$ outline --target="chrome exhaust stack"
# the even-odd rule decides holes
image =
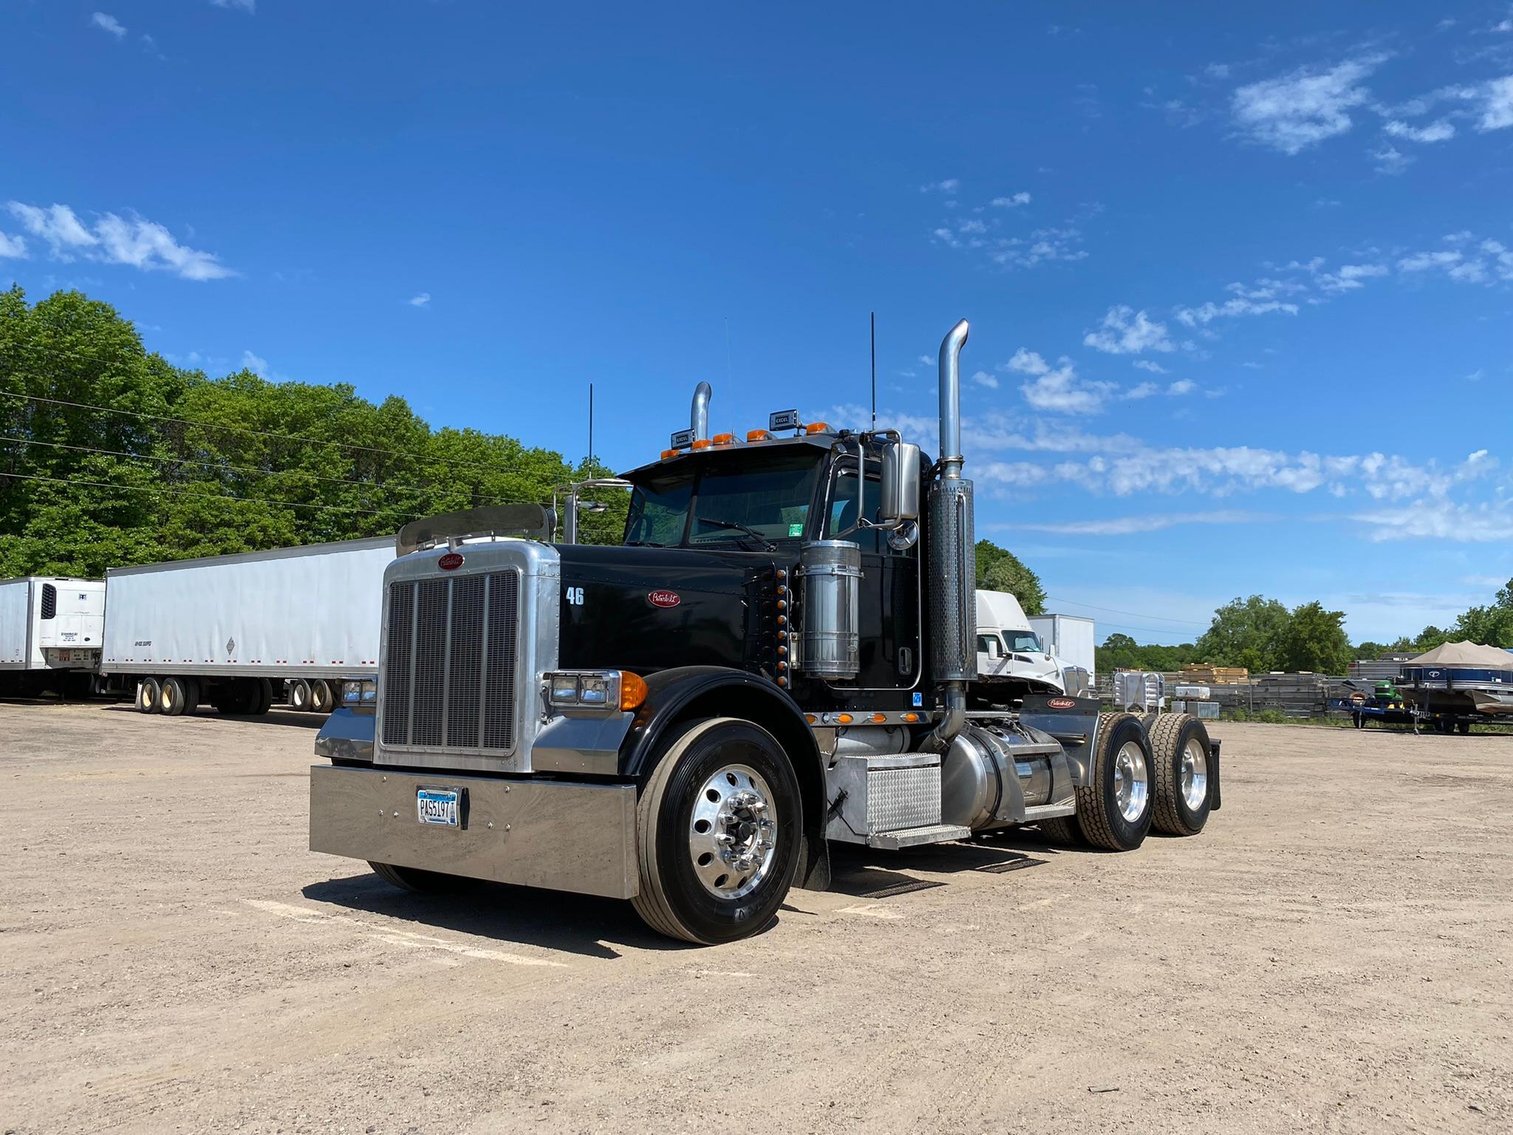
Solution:
[[[712,392],[710,383],[701,381],[697,384],[692,401],[690,425],[695,440],[708,439],[709,408]]]
[[[925,743],[927,748],[943,751],[966,723],[966,683],[977,678],[975,607],[976,564],[972,482],[962,477],[959,355],[968,338],[969,324],[961,319],[940,343],[939,378],[940,476],[931,487],[928,505],[930,578],[928,594],[932,670],[936,681],[943,683],[944,716]]]

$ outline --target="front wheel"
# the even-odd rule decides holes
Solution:
[[[644,785],[636,811],[640,889],[632,905],[652,930],[698,944],[718,944],[737,940],[761,931],[771,922],[788,891],[799,862],[803,821],[797,777],[787,756],[773,736],[755,723],[736,718],[713,718],[692,723],[675,736]]]
[[[379,862],[369,861],[369,865],[378,877],[400,889],[420,893],[448,892],[461,889],[472,881],[465,878],[426,870]]]
[[[1077,821],[1084,838],[1096,847],[1120,851],[1132,850],[1140,846],[1151,826],[1153,806],[1151,758],[1144,729],[1139,718],[1132,714],[1116,712],[1100,714],[1095,751],[1093,755],[1091,783],[1077,789]]]

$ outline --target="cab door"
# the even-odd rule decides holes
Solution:
[[[886,531],[858,524],[862,518],[873,524],[879,522],[880,490],[880,463],[875,459],[867,460],[865,492],[861,492],[856,456],[840,456],[832,466],[827,490],[822,538],[848,540],[860,545],[863,574],[860,590],[859,672],[852,685],[861,690],[909,691],[918,684],[921,665],[920,641],[921,603],[918,544],[898,552],[889,545]]]

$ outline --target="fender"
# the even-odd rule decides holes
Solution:
[[[795,884],[808,889],[825,889],[829,884],[828,846],[824,837],[825,775],[823,760],[802,712],[791,696],[768,680],[745,671],[716,666],[689,666],[666,669],[646,676],[648,694],[635,716],[620,753],[620,774],[641,784],[654,766],[665,738],[676,726],[687,720],[715,716],[733,716],[747,719],[770,731],[793,762],[804,806],[806,855]]]

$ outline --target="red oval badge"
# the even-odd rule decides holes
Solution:
[[[1077,703],[1073,698],[1057,697],[1048,700],[1046,704],[1050,709],[1071,709],[1076,707]]]
[[[450,571],[455,570],[463,565],[464,561],[463,555],[455,551],[446,553],[439,558],[436,565],[443,570]]]
[[[675,592],[667,590],[653,590],[647,594],[647,600],[652,606],[665,609],[677,607],[681,602],[680,596]]]

